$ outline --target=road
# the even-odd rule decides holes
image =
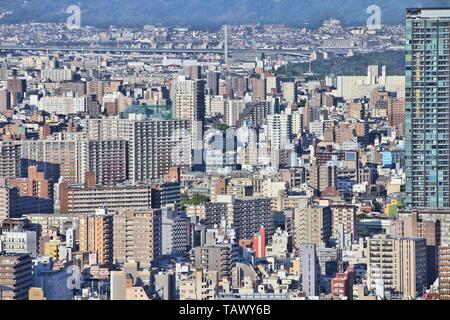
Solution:
[[[224,54],[224,50],[220,49],[183,49],[161,48],[156,49],[154,48],[124,48],[102,47],[97,48],[87,47],[78,47],[46,46],[0,46],[0,51],[44,51],[48,52],[52,51],[67,52],[81,52],[104,53],[110,52],[113,53],[158,53],[162,54],[167,53],[178,53],[180,54],[185,53],[190,54],[207,53]],[[250,49],[229,49],[229,54],[238,53],[255,52],[269,54],[274,54],[294,56],[306,58],[310,58],[310,52],[297,50],[259,49],[254,50]]]

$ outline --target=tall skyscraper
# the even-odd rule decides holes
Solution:
[[[450,71],[448,43],[450,35],[450,9],[428,9],[408,9],[406,27],[406,191],[406,205],[407,209],[418,208],[431,209],[450,208],[450,112],[450,88],[448,75]]]
[[[172,95],[171,99],[173,104],[174,117],[178,119],[190,120],[192,125],[191,127],[192,147],[194,150],[202,147],[197,145],[201,142],[203,131],[203,123],[206,111],[205,100],[205,80],[189,80],[182,76],[181,76],[172,82],[172,87],[171,91]]]

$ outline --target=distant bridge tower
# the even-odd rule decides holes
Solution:
[[[224,28],[224,50],[225,60],[225,64],[228,68],[228,25],[225,25]]]

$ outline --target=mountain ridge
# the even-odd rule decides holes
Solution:
[[[202,0],[97,0],[93,1],[77,0],[0,0],[0,9],[13,12],[0,19],[0,23],[57,22],[65,22],[68,16],[66,9],[71,5],[79,5],[81,9],[81,24],[105,27],[110,25],[125,26],[140,26],[148,24],[162,24],[172,26],[180,25],[193,26],[219,26],[227,23],[231,24],[264,23],[285,24],[298,27],[303,26],[318,27],[324,19],[333,18],[340,19],[344,25],[360,25],[365,23],[370,15],[366,9],[371,5],[378,5],[382,12],[382,24],[404,24],[406,7],[439,7],[450,6],[447,0],[214,0],[209,2]]]

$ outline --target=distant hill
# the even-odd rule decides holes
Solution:
[[[367,67],[370,65],[386,65],[387,73],[389,75],[405,75],[405,51],[387,51],[385,52],[379,52],[364,54],[357,54],[351,57],[341,57],[323,61],[316,61],[311,64],[311,71],[317,74],[322,78],[329,74],[333,74],[337,76],[346,75],[367,75]],[[309,63],[300,63],[296,64],[290,65],[279,70],[277,74],[291,76],[297,76],[309,72]]]
[[[65,22],[67,17],[66,8],[70,5],[77,4],[81,6],[82,16],[82,24],[100,26],[118,25],[123,26],[139,26],[160,23],[167,25],[218,26],[228,23],[281,23],[296,26],[309,26],[314,27],[320,25],[323,20],[332,17],[342,20],[346,25],[359,25],[365,23],[369,15],[366,11],[368,6],[375,4],[380,6],[382,10],[382,23],[391,24],[404,24],[405,9],[409,7],[434,6],[450,6],[449,0],[208,0],[72,0],[0,0],[0,11],[13,11],[1,19],[0,23],[47,22]]]

